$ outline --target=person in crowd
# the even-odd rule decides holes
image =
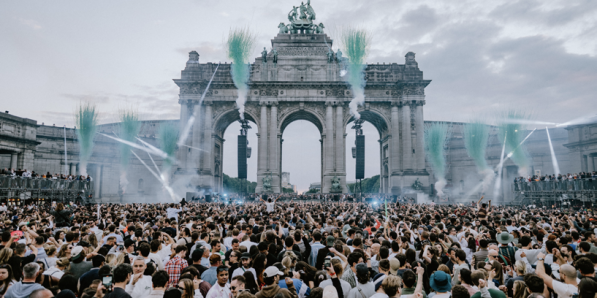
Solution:
[[[29,297],[33,291],[38,290],[43,290],[45,289],[42,285],[35,282],[39,274],[41,274],[39,264],[34,262],[30,262],[23,266],[23,280],[15,283],[9,287],[4,296],[6,298],[22,298]]]
[[[152,285],[152,289],[147,297],[148,298],[160,298],[164,297],[164,293],[166,289],[166,285],[167,285],[169,281],[169,277],[168,273],[164,270],[159,270],[154,273],[151,278]]]

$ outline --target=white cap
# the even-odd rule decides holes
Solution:
[[[279,270],[276,266],[270,266],[264,270],[263,274],[264,278],[273,277],[276,275],[280,275],[282,276],[285,274]]]
[[[71,252],[71,256],[73,257],[78,255],[79,254],[83,251],[83,247],[81,246],[77,246],[73,248]]]

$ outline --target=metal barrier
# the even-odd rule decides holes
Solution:
[[[53,179],[40,178],[15,177],[3,175],[0,178],[0,201],[8,203],[10,205],[20,205],[21,201],[32,200],[42,202],[61,201],[65,202],[70,201],[76,201],[82,197],[86,197],[93,192],[93,183],[89,181]]]
[[[597,179],[586,178],[584,179],[541,181],[515,181],[512,186],[512,190],[515,194],[515,198],[513,203],[523,205],[534,204],[552,206],[556,206],[564,202],[575,201],[583,204],[597,202]]]

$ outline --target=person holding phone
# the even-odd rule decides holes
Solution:
[[[102,282],[98,286],[95,298],[132,298],[125,290],[126,286],[130,280],[133,272],[132,267],[128,264],[119,264],[114,270],[112,275],[106,275],[102,276]],[[103,293],[105,289],[106,293]]]

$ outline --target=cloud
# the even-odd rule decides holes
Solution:
[[[36,30],[42,29],[42,27],[37,21],[30,19],[26,19],[18,17],[14,19],[16,19],[22,24]]]

